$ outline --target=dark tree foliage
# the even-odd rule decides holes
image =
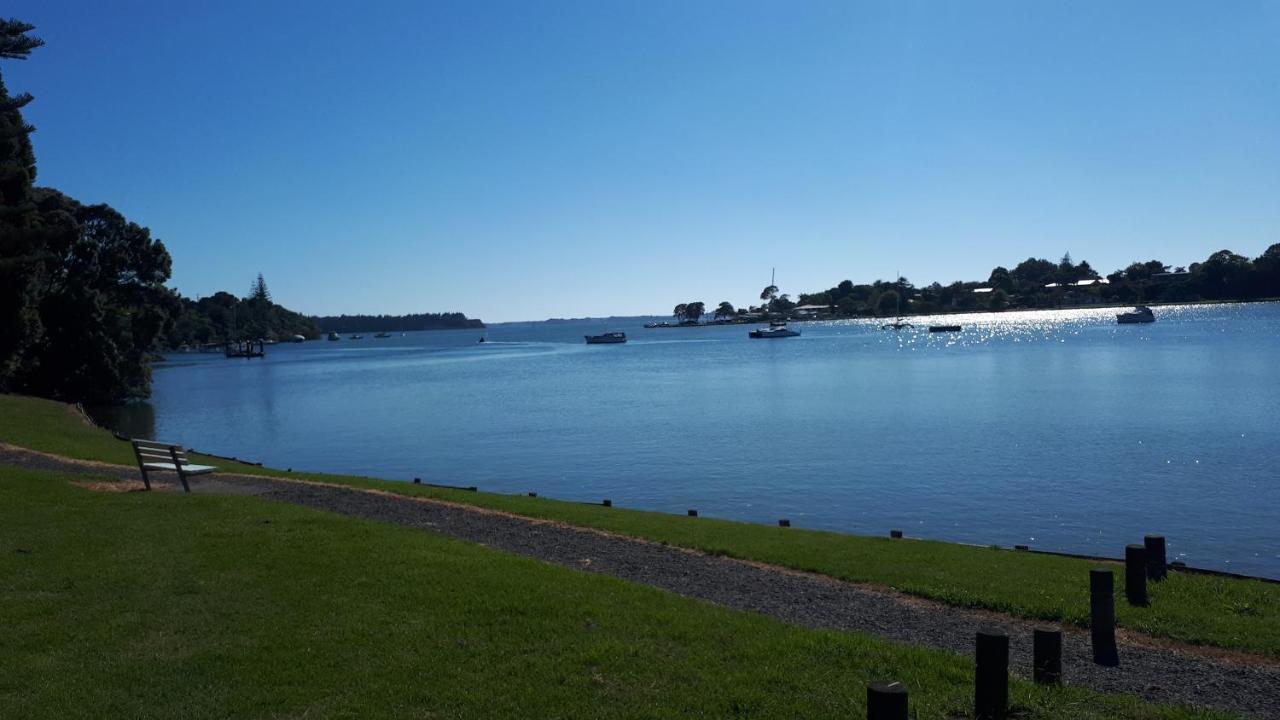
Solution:
[[[687,322],[698,322],[705,313],[705,303],[701,301],[696,301],[685,304],[684,319]]]
[[[35,158],[29,135],[34,129],[24,121],[20,110],[33,99],[27,92],[12,97],[0,77],[0,391],[12,388],[15,375],[24,364],[42,333],[38,308],[38,289],[42,239],[32,193],[36,172]],[[33,27],[17,20],[0,20],[0,59],[23,60],[43,42],[27,34]]]
[[[34,129],[23,120],[20,110],[33,99],[28,93],[11,96],[0,79],[0,390],[24,392],[69,400],[106,401],[149,392],[149,352],[166,324],[172,296],[163,286],[170,273],[170,258],[162,243],[151,239],[148,230],[130,222],[107,205],[84,205],[53,190],[35,188],[36,163],[29,135]],[[43,42],[27,34],[34,28],[25,22],[0,19],[0,60],[23,60]]]
[[[480,319],[469,319],[464,313],[452,313],[424,313],[399,316],[385,315],[356,315],[324,316],[311,318],[321,332],[363,331],[376,332],[401,332],[425,330],[462,329],[476,329],[486,327]]]
[[[52,189],[36,188],[33,193],[40,224],[40,266],[36,274],[36,308],[43,331],[12,376],[16,388],[33,394],[70,400],[105,401],[148,394],[150,381],[149,355],[168,322],[172,307],[172,295],[164,286],[170,275],[170,257],[161,241],[151,239],[149,230],[129,221],[107,205],[84,205]]]
[[[249,296],[241,299],[227,292],[218,292],[211,296],[195,300],[175,296],[176,307],[172,324],[166,335],[164,346],[173,349],[224,344],[228,342],[248,340],[289,340],[298,335],[311,339],[318,337],[319,331],[312,319],[273,302],[262,275],[252,283]]]

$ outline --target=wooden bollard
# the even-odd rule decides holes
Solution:
[[[1167,559],[1165,538],[1160,535],[1146,535],[1143,540],[1147,555],[1147,576],[1150,581],[1162,581],[1167,575]]]
[[[536,498],[538,496],[536,492],[528,492],[528,497],[532,498]]]
[[[1062,634],[1060,630],[1037,629],[1033,630],[1033,680],[1038,684],[1055,685],[1061,683],[1061,674]]]
[[[791,526],[790,519],[779,519],[778,526],[786,528]]]
[[[690,517],[698,517],[698,511],[695,509],[689,509],[686,514]]]
[[[1092,569],[1090,573],[1090,618],[1091,640],[1094,662],[1099,665],[1114,666],[1119,664],[1114,628],[1115,623],[1114,606],[1114,580],[1112,571],[1104,569]]]
[[[891,529],[890,532],[890,537],[894,539],[902,539],[903,535],[902,531],[898,529]]]
[[[1147,574],[1147,560],[1145,546],[1136,544],[1126,545],[1125,558],[1125,591],[1128,602],[1135,606],[1144,606],[1148,605],[1146,584]]]
[[[908,695],[906,687],[900,682],[891,681],[887,682],[873,682],[867,686],[867,720],[908,720]]]
[[[421,484],[421,478],[417,477],[413,478],[413,484]]]
[[[603,507],[612,507],[612,503],[611,499],[604,499],[602,503]]]
[[[1000,633],[979,631],[976,636],[975,707],[975,715],[978,720],[1004,720],[1007,711],[1008,697],[1008,636]]]

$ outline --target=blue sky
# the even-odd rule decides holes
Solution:
[[[682,300],[752,302],[776,265],[783,292],[819,291],[845,278],[861,283],[901,272],[916,283],[985,278],[992,266],[1068,252],[1106,272],[1141,258],[1184,265],[1225,247],[1255,257],[1280,236],[1280,2],[830,2],[482,2],[72,2],[19,0],[4,12],[36,24],[47,44],[26,61],[0,65],[11,91],[29,91],[41,181],[88,202],[108,202],[164,240],[174,257],[173,285],[189,295],[244,291],[262,271],[278,302],[308,313],[460,311],[492,321],[590,315],[663,313]]]

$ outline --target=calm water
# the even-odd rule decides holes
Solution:
[[[413,333],[402,337],[274,346],[265,361],[182,355],[156,369],[153,402],[135,410],[146,434],[223,454],[235,454],[275,466],[477,486],[484,490],[596,501],[609,496],[617,505],[773,523],[786,516],[797,526],[880,535],[895,527],[923,537],[1116,555],[1148,531],[1167,534],[1171,553],[1191,564],[1280,577],[1280,304],[1160,308],[1153,326],[1116,326],[1112,309],[949,317],[965,326],[962,334],[881,331],[871,320],[798,325],[802,338],[748,341],[745,326],[652,330],[594,322],[557,325],[507,325],[480,331]],[[632,340],[627,345],[585,346],[582,334],[624,329]]]

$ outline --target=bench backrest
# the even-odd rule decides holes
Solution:
[[[145,440],[134,439],[132,443],[135,453],[140,462],[173,463],[176,457],[178,465],[189,464],[185,451],[182,446]]]

